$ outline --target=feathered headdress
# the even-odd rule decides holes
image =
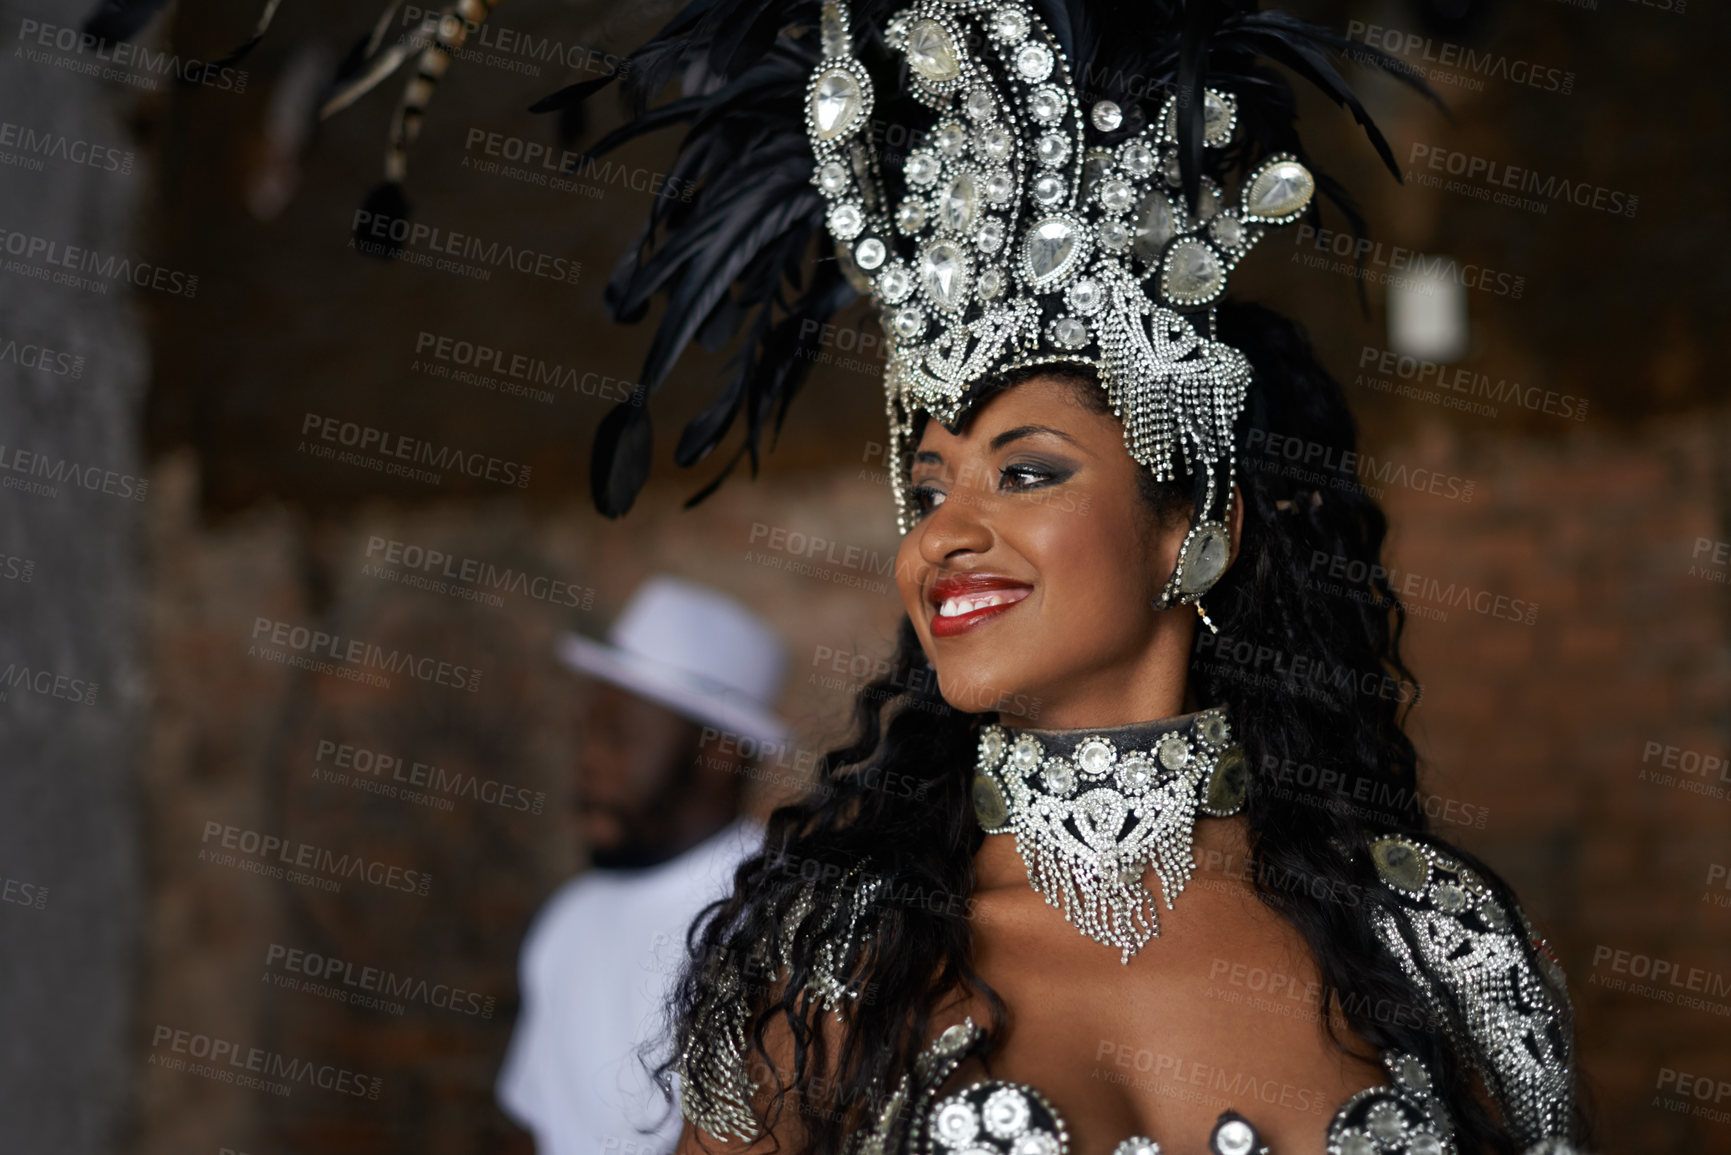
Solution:
[[[1231,268],[1267,226],[1297,218],[1318,190],[1361,228],[1359,213],[1337,183],[1307,167],[1285,66],[1349,110],[1398,179],[1392,151],[1332,62],[1346,49],[1414,84],[1391,60],[1337,34],[1240,0],[1163,0],[1143,5],[967,0],[861,0],[695,0],[631,57],[624,83],[635,117],[588,150],[596,155],[666,126],[687,128],[672,175],[699,190],[691,201],[661,201],[611,276],[605,298],[616,320],[637,321],[657,293],[668,299],[641,377],[655,391],[694,338],[711,350],[739,341],[716,399],[681,432],[674,459],[684,467],[708,457],[740,421],[744,438],[697,502],[745,458],[754,470],[810,370],[799,340],[861,293],[873,295],[891,338],[889,382],[892,444],[922,410],[950,423],[965,409],[970,385],[1012,366],[1063,361],[1097,364],[1136,458],[1162,475],[1203,464],[1213,505],[1213,465],[1230,457],[1230,437],[1249,372],[1239,354],[1211,340],[1211,312]],[[597,508],[614,517],[628,510],[649,473],[652,439],[649,409],[627,402],[610,413],[598,430],[590,474]],[[606,78],[573,86],[538,103],[539,112],[570,108],[608,83]],[[886,127],[909,128],[922,142],[903,158],[885,155]],[[1221,195],[1224,181],[1244,176],[1236,204]]]
[[[747,459],[754,471],[810,370],[801,339],[862,293],[875,298],[890,336],[891,445],[901,446],[920,411],[953,423],[980,379],[1021,364],[1093,363],[1125,423],[1130,454],[1162,477],[1199,465],[1208,486],[1198,516],[1211,510],[1250,372],[1241,355],[1212,339],[1212,311],[1231,269],[1267,228],[1315,210],[1310,194],[1320,190],[1360,232],[1363,219],[1338,183],[1307,165],[1286,67],[1350,112],[1398,179],[1391,149],[1333,63],[1345,51],[1437,99],[1389,55],[1248,0],[1156,0],[1144,5],[1012,0],[694,0],[610,76],[564,88],[533,107],[559,113],[569,134],[587,97],[618,79],[635,116],[589,149],[590,157],[667,126],[687,127],[671,176],[697,191],[693,199],[661,199],[607,284],[606,303],[617,321],[636,322],[656,294],[668,300],[640,378],[652,395],[693,339],[712,351],[738,342],[716,399],[681,431],[674,458],[683,467],[705,460],[742,422],[743,440],[693,505]],[[447,0],[409,36],[387,37],[402,0],[394,0],[338,70],[321,113],[331,115],[413,60],[387,142],[384,181],[367,196],[374,214],[403,215],[406,154],[449,59],[500,0]],[[628,511],[648,475],[654,445],[649,410],[635,394],[601,421],[590,466],[594,502],[609,517]],[[164,0],[103,0],[86,28],[105,40],[135,35]],[[886,155],[883,130],[896,125],[931,140],[903,158]],[[281,0],[265,0],[255,33],[222,61],[240,60],[266,33]],[[1236,206],[1221,195],[1230,176],[1244,177]]]

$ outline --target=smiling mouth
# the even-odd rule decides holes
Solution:
[[[930,627],[934,637],[951,637],[968,631],[1003,614],[1028,597],[1033,587],[1003,579],[947,578],[933,586],[929,599],[935,608]]]

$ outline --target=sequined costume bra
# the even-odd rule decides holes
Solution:
[[[1455,1040],[1485,1080],[1524,1155],[1566,1155],[1572,1130],[1574,1066],[1572,1012],[1561,969],[1520,908],[1508,912],[1469,866],[1420,841],[1389,836],[1371,843],[1378,876],[1395,900],[1390,909],[1372,907],[1374,928],[1439,1022],[1452,1032],[1444,1007],[1457,1011],[1469,1037]],[[984,1043],[984,1031],[970,1019],[950,1026],[929,1043],[892,1090],[874,1100],[872,1125],[849,1136],[849,1155],[1069,1155],[1068,1131],[1061,1110],[1031,1085],[989,1079],[946,1090],[951,1074]],[[749,1107],[753,1088],[745,1055],[745,987],[737,973],[717,970],[710,975],[698,1022],[679,1059],[683,1113],[698,1129],[721,1138],[755,1139],[760,1133]],[[1390,1082],[1358,1091],[1336,1110],[1326,1131],[1327,1155],[1451,1155],[1458,1150],[1447,1107],[1432,1093],[1433,1073],[1414,1055],[1388,1049],[1380,1056]],[[818,1005],[840,1014],[856,993],[842,979],[868,931],[882,881],[866,867],[844,892],[851,909],[827,924],[847,929],[822,945],[809,992]],[[1246,1104],[1247,1116],[1224,1112],[1211,1141],[1220,1155],[1249,1155],[1270,1150],[1254,1138],[1254,1104]],[[1135,1136],[1120,1143],[1112,1155],[1193,1155],[1163,1149],[1156,1139]],[[1542,977],[1519,949],[1522,933],[1537,945]],[[797,926],[812,906],[809,889],[787,923]]]

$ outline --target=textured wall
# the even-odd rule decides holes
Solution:
[[[759,608],[789,637],[795,675],[787,702],[807,751],[836,735],[851,683],[833,655],[881,654],[897,607],[870,568],[892,548],[884,490],[855,471],[732,488],[695,513],[677,511],[678,490],[653,493],[630,527],[602,525],[579,506],[532,517],[507,504],[452,504],[417,512],[375,503],[347,518],[312,521],[278,507],[205,528],[191,515],[192,466],[182,456],[162,462],[152,535],[158,697],[149,778],[152,956],[148,1018],[332,1063],[383,1081],[376,1103],[298,1087],[286,1098],[222,1087],[175,1072],[146,1072],[143,1152],[201,1151],[219,1143],[257,1152],[505,1149],[510,1130],[488,1101],[514,1008],[514,953],[529,914],[581,857],[562,815],[570,716],[583,687],[547,663],[551,631],[571,625],[596,634],[642,575],[661,568],[718,584]],[[1725,1127],[1686,1095],[1659,1094],[1664,1071],[1715,1076],[1723,1064],[1731,922],[1724,881],[1731,774],[1670,749],[1723,759],[1728,693],[1726,570],[1694,555],[1728,536],[1720,455],[1731,434],[1731,412],[1717,409],[1607,437],[1585,428],[1550,444],[1509,436],[1463,437],[1434,422],[1417,441],[1367,448],[1394,526],[1390,562],[1411,610],[1407,654],[1425,691],[1411,716],[1436,829],[1486,857],[1510,879],[1564,963],[1577,1008],[1582,1064],[1599,1093],[1607,1150],[1724,1150]],[[259,615],[469,659],[485,669],[477,694],[401,682],[387,689],[284,668],[251,651]],[[198,861],[209,820],[431,872],[426,897],[346,882],[337,895]],[[450,794],[451,811],[315,778],[321,738],[431,762],[548,794],[541,816]],[[507,594],[499,607],[388,582],[366,571],[374,537],[556,576],[593,597],[590,611]],[[492,1019],[411,1001],[400,1014],[277,986],[272,944],[463,988],[497,1000]],[[1677,964],[1677,982],[1630,989],[1654,960]],[[807,558],[797,533],[838,543]]]
[[[150,503],[140,438],[147,361],[138,311],[123,270],[148,261],[134,225],[150,179],[118,112],[128,102],[63,68],[24,60],[20,50],[0,66],[0,107],[4,107],[5,254],[0,267],[0,738],[6,762],[0,785],[0,1145],[10,1151],[102,1152],[114,1149],[134,1057],[128,1039],[137,973],[140,892],[135,803],[145,711],[141,526]],[[88,275],[79,266],[92,253],[107,269]]]

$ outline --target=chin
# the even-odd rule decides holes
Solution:
[[[1000,711],[1020,716],[1037,717],[1040,703],[1039,697],[1023,689],[1023,680],[1006,671],[1001,672],[964,663],[949,663],[937,670],[938,688],[947,704],[960,711],[973,714]]]
[[[592,852],[610,852],[618,849],[623,841],[623,830],[616,821],[607,818],[589,819],[582,824],[582,844]]]

